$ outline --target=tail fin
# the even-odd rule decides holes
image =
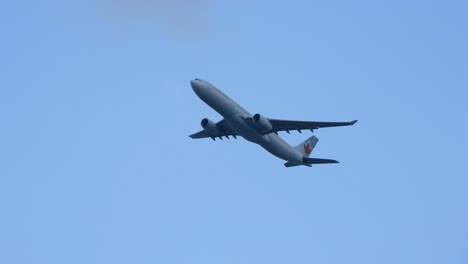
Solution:
[[[300,144],[294,147],[294,149],[295,149],[304,155],[305,157],[309,157],[316,145],[318,141],[318,138],[314,136],[312,136]]]

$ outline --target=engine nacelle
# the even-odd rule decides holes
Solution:
[[[207,118],[205,118],[201,120],[201,124],[202,128],[210,134],[210,135],[215,136],[219,135],[220,133],[219,129],[218,128],[215,123]]]
[[[257,113],[252,118],[255,125],[260,131],[268,131],[272,129],[272,126],[268,119],[261,115]]]

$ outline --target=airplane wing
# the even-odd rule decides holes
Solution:
[[[272,129],[266,131],[262,131],[263,135],[264,134],[276,133],[280,131],[284,131],[288,132],[291,130],[312,130],[322,128],[330,127],[347,126],[354,125],[358,120],[354,120],[349,122],[326,122],[304,121],[278,120],[276,119],[268,119],[272,125]]]
[[[205,138],[212,138],[214,141],[216,137],[222,139],[222,137],[230,138],[228,137],[230,136],[234,136],[232,137],[236,138],[238,134],[235,132],[233,130],[227,122],[224,119],[215,124],[218,129],[219,133],[215,135],[210,134],[207,130],[202,130],[194,134],[190,135],[190,137],[194,139]]]

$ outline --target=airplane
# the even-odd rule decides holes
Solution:
[[[242,107],[209,82],[199,79],[195,79],[190,82],[193,90],[200,99],[225,118],[220,121],[215,123],[207,118],[201,120],[202,131],[189,136],[194,139],[209,138],[216,140],[231,136],[236,139],[240,136],[249,141],[259,145],[275,156],[286,161],[284,167],[290,167],[303,165],[310,167],[314,164],[339,163],[338,161],[331,159],[310,158],[310,154],[318,142],[318,138],[312,136],[300,144],[294,147],[285,142],[282,138],[278,136],[278,131],[284,131],[289,132],[295,130],[302,133],[301,130],[308,130],[312,131],[319,128],[345,126],[354,125],[358,120],[354,120],[349,122],[330,122],[298,121],[271,119],[265,117],[258,113],[252,116],[249,112]]]

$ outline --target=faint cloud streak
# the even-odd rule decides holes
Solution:
[[[137,27],[156,26],[178,37],[182,37],[186,36],[191,37],[200,36],[207,37],[211,33],[213,29],[212,25],[214,4],[212,0],[103,0],[105,4],[106,10],[109,10],[111,15],[116,22],[125,26]]]

